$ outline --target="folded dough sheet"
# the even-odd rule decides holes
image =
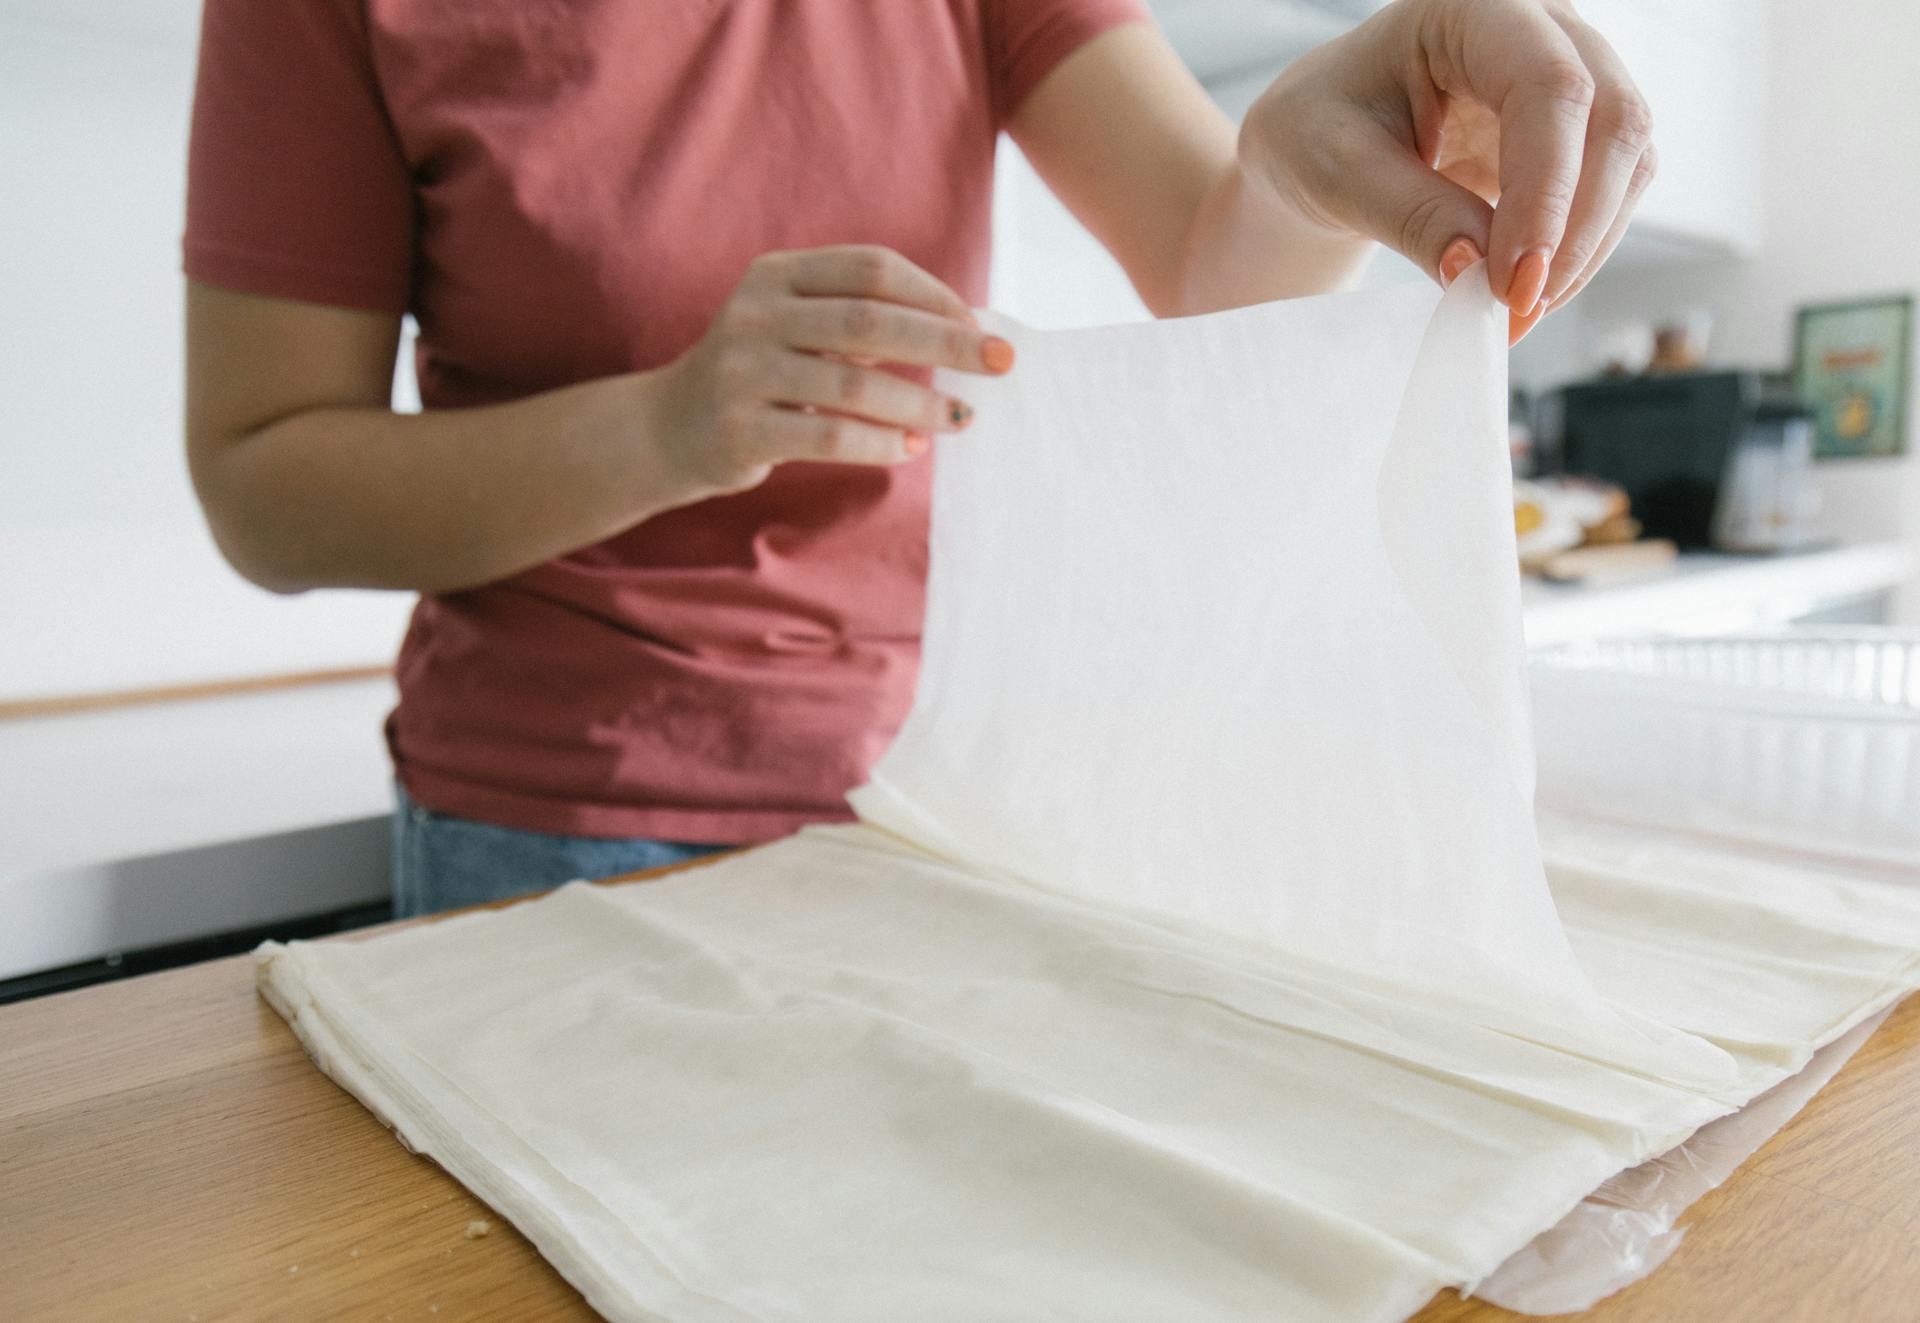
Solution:
[[[1444,1285],[1477,1283],[1608,1177],[1662,1151],[1801,1068],[1813,1051],[1920,983],[1920,891],[1895,873],[1569,819],[1536,828],[1504,445],[1504,316],[1476,270],[1446,293],[1406,286],[1133,327],[1042,334],[998,322],[1020,352],[1016,372],[972,390],[980,421],[938,451],[926,643],[914,711],[853,805],[860,816],[630,888],[570,886],[539,900],[356,941],[262,947],[260,985],[327,1073],[519,1227],[603,1315],[622,1320],[1398,1320]]]

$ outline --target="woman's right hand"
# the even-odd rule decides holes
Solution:
[[[926,451],[933,433],[962,430],[973,415],[968,405],[880,366],[944,367],[983,374],[1009,371],[1014,351],[1006,340],[981,332],[962,297],[894,251],[872,245],[768,253],[754,261],[701,340],[663,371],[663,439],[677,467],[696,485],[720,493],[753,487],[783,460],[808,460],[887,465],[911,459]]]

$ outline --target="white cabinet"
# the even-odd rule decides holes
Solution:
[[[1625,253],[1711,252],[1746,255],[1757,251],[1761,235],[1762,184],[1770,44],[1769,6],[1756,0],[1574,0],[1583,18],[1609,39],[1653,108],[1662,167],[1640,208]],[[1304,46],[1335,34],[1375,5],[1363,0],[1158,0],[1154,10],[1176,47],[1230,114],[1238,116],[1278,70]],[[1242,51],[1253,58],[1234,60],[1225,29],[1243,32]]]
[[[1620,253],[1623,263],[1707,254],[1751,255],[1761,242],[1762,178],[1770,49],[1768,7],[1753,0],[1578,0],[1581,14],[1612,42],[1653,108],[1661,166]],[[1134,319],[1146,315],[1117,266],[1056,201],[1011,144],[1003,141],[997,185],[992,303],[1033,325],[1082,325]],[[1373,0],[1154,0],[1153,9],[1173,45],[1235,119],[1287,62],[1312,45],[1336,35],[1376,5]]]
[[[0,731],[0,980],[68,963],[377,902],[389,889],[386,819],[392,810],[392,783],[381,723],[396,700],[393,682],[383,678],[3,721]]]
[[[1579,11],[1617,49],[1652,108],[1661,167],[1638,212],[1629,243],[1670,249],[1679,246],[1746,255],[1757,251],[1761,237],[1763,143],[1770,53],[1768,7],[1746,0],[1582,0]]]

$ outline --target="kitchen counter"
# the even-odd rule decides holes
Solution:
[[[1901,543],[1876,543],[1773,556],[1739,556],[1700,552],[1683,553],[1672,566],[1643,578],[1600,585],[1552,584],[1530,579],[1523,582],[1522,603],[1528,646],[1545,646],[1610,635],[1647,632],[1712,633],[1778,626],[1894,590],[1913,579],[1920,568],[1912,551]]]
[[[22,1320],[85,1318],[197,1320],[277,1318],[583,1320],[594,1314],[523,1238],[429,1160],[409,1154],[362,1106],[313,1067],[282,1020],[254,995],[251,958],[239,957],[0,1008],[0,1317]],[[1666,1267],[1585,1315],[1611,1323],[1750,1318],[1912,1323],[1920,1276],[1920,997],[1902,1006],[1798,1117],[1684,1218],[1690,1233]],[[1418,1316],[1420,1323],[1480,1323],[1520,1317],[1445,1291]],[[474,1220],[490,1222],[488,1235],[467,1238]]]
[[[387,817],[392,811],[391,777],[381,724],[396,700],[392,679],[377,678],[0,721],[0,965],[1,978],[194,937],[373,903],[387,895]]]

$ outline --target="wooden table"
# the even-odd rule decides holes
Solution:
[[[429,1160],[416,1157],[311,1064],[282,1020],[254,995],[251,959],[236,957],[0,1009],[0,1320],[204,1320],[235,1319],[556,1320],[594,1317],[581,1299],[518,1234]],[[1920,1321],[1920,997],[1897,1011],[1812,1104],[1730,1180],[1689,1213],[1690,1235],[1665,1267],[1586,1316],[1616,1323],[1710,1323],[1714,1320],[1901,1323]],[[1417,1317],[1424,1323],[1518,1317],[1444,1292]],[[473,1221],[488,1221],[487,1235],[467,1236]]]

